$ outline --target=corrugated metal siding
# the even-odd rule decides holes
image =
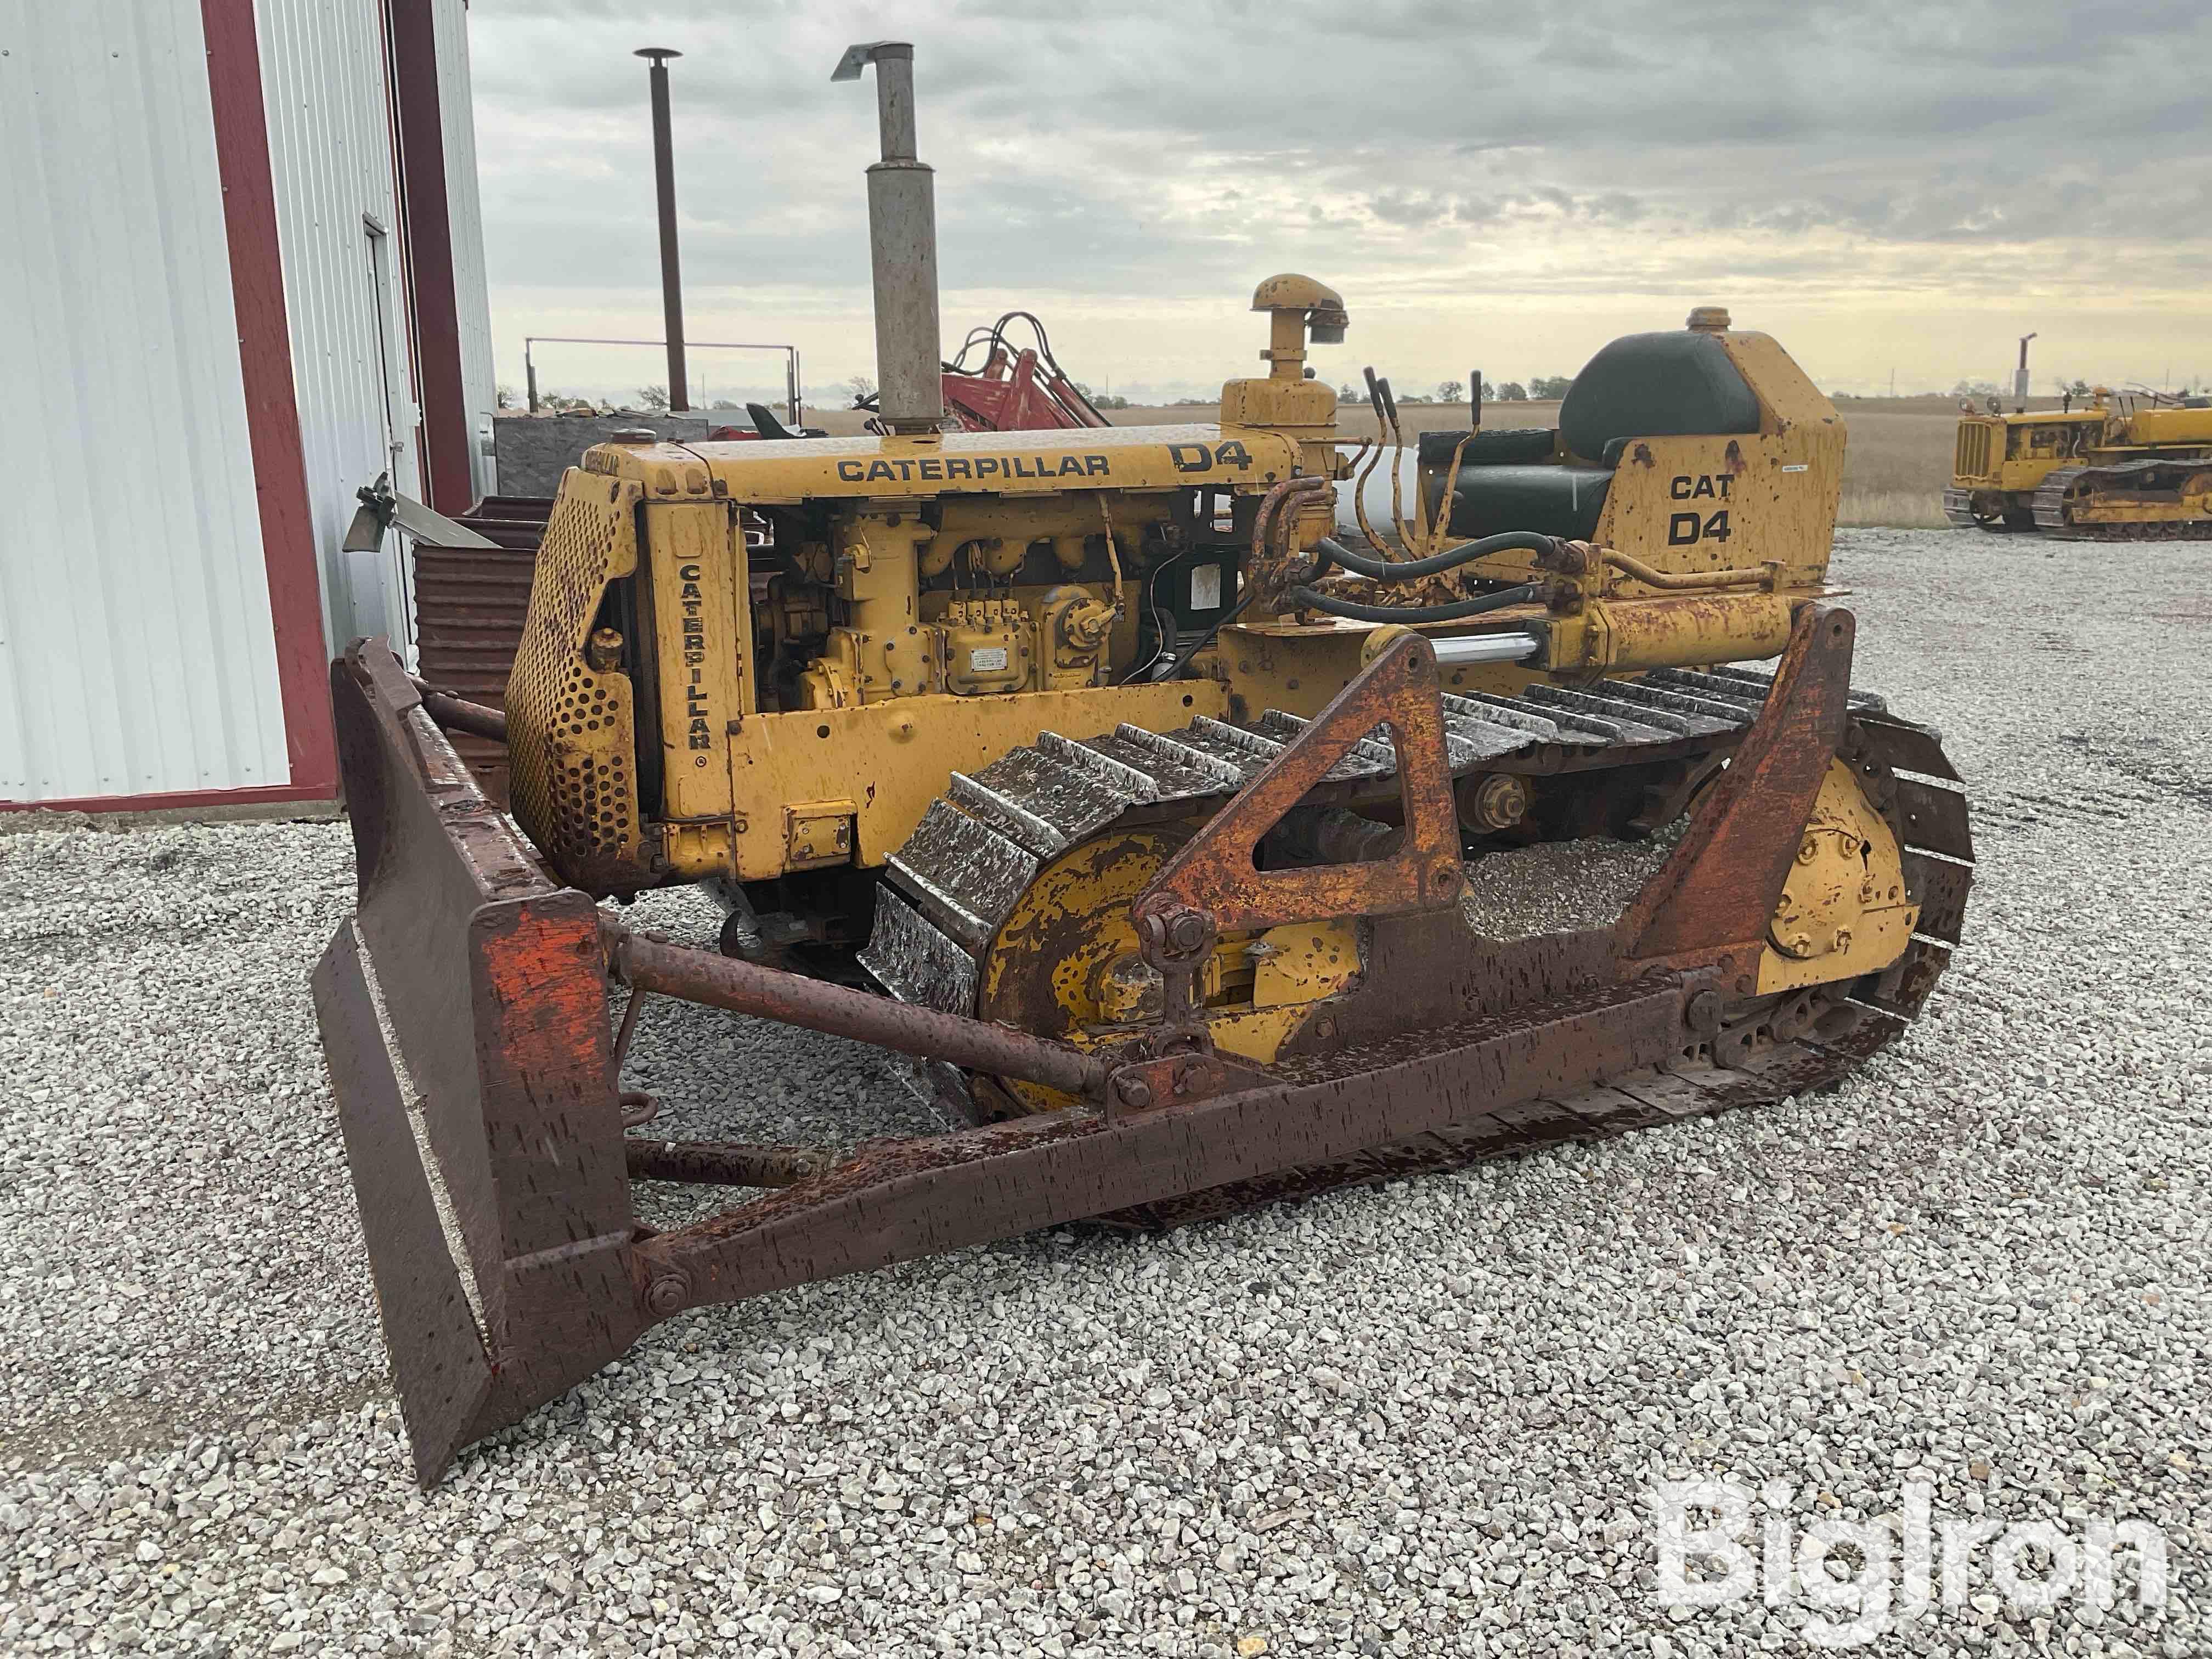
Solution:
[[[471,440],[471,466],[477,499],[498,494],[496,463],[489,451],[496,404],[495,380],[475,140],[465,0],[434,0],[444,154],[459,337]]]
[[[552,504],[551,500],[493,496],[458,520],[499,544],[499,550],[456,549],[418,544],[415,550],[421,675],[432,684],[476,702],[503,709],[507,684],[525,628],[537,556]],[[507,798],[505,747],[456,732],[454,745],[487,793],[503,805]]]
[[[404,653],[411,649],[411,592],[396,532],[377,554],[343,554],[339,545],[357,504],[354,492],[391,466],[398,490],[421,497],[398,235],[400,230],[389,117],[380,9],[374,0],[256,0],[272,168],[308,489],[322,566],[326,629],[334,647],[363,634],[383,634]],[[387,230],[389,288],[382,299],[384,339],[398,364],[395,396],[404,445],[395,465],[386,447],[386,378],[379,333],[380,299],[365,213]]]
[[[0,0],[0,444],[10,476],[0,500],[0,799],[35,800],[283,785],[289,781],[270,612],[256,505],[199,8],[182,3],[57,9],[40,0]]]

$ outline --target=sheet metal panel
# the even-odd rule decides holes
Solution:
[[[430,684],[488,707],[504,708],[507,681],[525,629],[536,559],[552,501],[492,496],[459,520],[499,544],[498,550],[445,548],[419,543],[415,550],[420,672]],[[449,738],[487,794],[503,807],[507,800],[506,747],[465,734],[453,733]]]
[[[199,7],[182,4],[55,8],[33,0],[0,0],[0,452],[9,456],[9,485],[0,495],[0,800],[30,801],[278,786],[289,782],[267,580],[256,506]]]
[[[474,127],[465,0],[434,0],[444,154],[459,338],[471,437],[471,462],[476,495],[479,501],[499,494],[494,447],[496,389]]]
[[[396,532],[378,552],[346,555],[339,545],[357,504],[354,492],[390,468],[398,490],[421,498],[416,437],[417,417],[406,337],[398,190],[387,103],[381,9],[374,0],[256,0],[270,152],[308,489],[322,569],[326,635],[334,652],[359,635],[384,635],[412,662],[412,586]],[[367,221],[383,228],[381,249]]]

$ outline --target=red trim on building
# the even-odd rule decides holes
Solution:
[[[387,0],[398,153],[400,163],[402,239],[410,270],[409,294],[423,420],[423,455],[428,503],[448,515],[463,513],[474,504],[470,422],[461,356],[433,0]]]
[[[253,787],[234,789],[34,800],[0,800],[0,811],[39,811],[89,812],[138,812],[174,809],[327,802],[336,798],[335,788],[310,788],[292,785]]]
[[[291,785],[259,789],[125,798],[99,810],[134,810],[161,805],[198,805],[217,800],[334,799],[338,781],[336,742],[328,690],[320,580],[299,421],[252,0],[201,0],[213,118],[253,471],[285,725]],[[82,811],[82,803],[40,803]]]

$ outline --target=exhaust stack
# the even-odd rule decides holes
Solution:
[[[940,430],[944,423],[933,170],[917,159],[911,43],[882,40],[848,46],[833,74],[832,82],[858,80],[867,64],[876,66],[882,158],[867,170],[880,418],[890,433],[903,434]]]

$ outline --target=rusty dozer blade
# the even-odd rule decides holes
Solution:
[[[358,907],[327,950],[314,975],[314,996],[397,1387],[421,1480],[434,1481],[459,1449],[561,1393],[623,1351],[644,1326],[629,1262],[633,1231],[619,1103],[613,1084],[597,907],[586,895],[561,886],[482,794],[382,641],[357,643],[331,671],[343,781],[357,858]]]
[[[1896,1032],[1925,995],[1956,933],[1969,866],[1953,852],[1916,853],[1930,915],[1906,957],[1796,1022],[1760,1003],[1761,1031],[1790,1037],[1717,1052],[1729,1006],[1752,990],[1770,917],[1829,762],[1840,750],[1885,777],[1888,753],[1925,773],[1933,736],[1902,722],[1855,719],[1849,706],[1850,613],[1806,605],[1755,720],[1667,863],[1613,927],[1474,947],[1459,910],[1458,852],[1431,647],[1413,635],[1397,639],[1185,847],[1132,910],[1146,953],[1174,984],[1222,927],[1322,914],[1364,915],[1364,972],[1265,1067],[1214,1051],[1185,988],[1134,1037],[1088,1049],[635,934],[556,879],[471,781],[437,725],[381,641],[357,644],[332,672],[360,871],[360,905],[325,954],[314,988],[396,1381],[421,1480],[434,1482],[460,1448],[552,1400],[674,1313],[1091,1217],[1164,1224],[1315,1189],[1729,1109],[1829,1081]],[[867,1142],[835,1162],[803,1150],[626,1140],[610,1029],[615,983],[861,1039],[1060,1091],[1073,1105],[933,1136]],[[1285,872],[1258,871],[1252,849],[1285,808],[1381,726],[1396,748],[1405,835],[1394,859]],[[760,1188],[720,1215],[665,1233],[637,1224],[627,1182],[634,1172]],[[1901,817],[1942,818],[1916,796]]]

